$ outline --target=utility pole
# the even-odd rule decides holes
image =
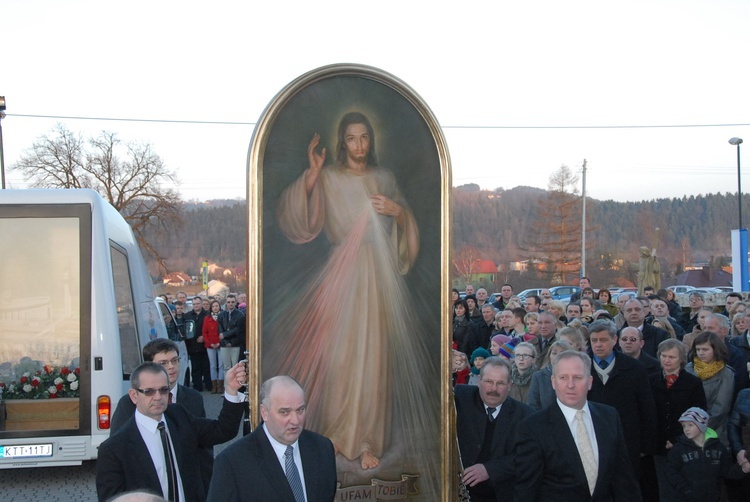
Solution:
[[[587,162],[584,158],[582,169],[582,235],[581,240],[582,244],[581,253],[581,271],[580,276],[582,277],[586,276],[586,174]]]

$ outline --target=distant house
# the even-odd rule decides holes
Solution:
[[[173,272],[165,275],[162,280],[164,285],[177,287],[184,286],[189,284],[193,281],[190,276],[183,272]]]
[[[460,289],[466,285],[461,283],[466,280],[468,284],[472,284],[476,286],[482,286],[494,284],[497,278],[498,268],[492,260],[477,259],[472,261],[470,265],[454,265],[454,273],[453,286]]]
[[[732,273],[720,269],[712,268],[704,265],[701,269],[687,270],[678,276],[671,282],[675,285],[689,285],[697,288],[727,286],[732,286]]]

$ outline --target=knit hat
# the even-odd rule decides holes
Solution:
[[[480,357],[486,359],[492,356],[491,355],[490,352],[485,349],[480,347],[474,350],[471,355],[470,360],[471,365],[473,366],[475,358]]]
[[[491,342],[495,342],[497,345],[501,347],[506,343],[512,340],[513,339],[509,336],[501,334],[497,334],[499,335],[496,335],[491,338]]]
[[[709,416],[707,412],[697,407],[691,407],[682,414],[679,419],[679,422],[693,422],[704,434],[708,426]]]
[[[514,358],[515,348],[522,340],[519,338],[514,338],[501,346],[499,350],[499,355],[504,357],[510,360]]]

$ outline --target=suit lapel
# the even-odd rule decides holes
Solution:
[[[612,458],[612,442],[610,441],[611,429],[605,419],[601,416],[599,408],[596,405],[589,402],[589,407],[591,414],[592,421],[596,437],[598,454],[598,471],[597,482],[594,490],[594,494],[599,490],[602,479],[601,472],[607,472],[609,459]]]
[[[127,434],[130,435],[132,447],[131,451],[133,456],[134,464],[142,466],[148,485],[151,489],[156,490],[160,495],[162,492],[162,487],[153,461],[146,445],[142,437],[134,416],[131,417],[126,425],[127,429]]]
[[[561,451],[568,452],[569,461],[575,466],[577,480],[584,485],[588,492],[588,483],[586,475],[576,443],[564,414],[556,402],[549,407],[550,413],[550,426],[553,431],[553,437],[558,439]]]
[[[266,435],[265,431],[261,425],[256,429],[258,445],[257,451],[258,463],[266,476],[270,486],[276,489],[279,496],[279,500],[294,500],[294,496],[288,481],[270,441]]]
[[[504,434],[504,432],[510,430],[513,413],[515,412],[515,407],[513,402],[508,399],[507,398],[501,407],[496,420],[494,430],[492,441],[492,448],[493,450],[497,448]]]
[[[318,469],[319,465],[316,459],[320,458],[313,444],[305,433],[304,430],[299,439],[298,444],[300,451],[306,490],[308,500],[315,500],[318,493],[317,482],[319,478],[318,473]]]

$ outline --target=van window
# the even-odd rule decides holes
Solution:
[[[80,381],[81,334],[82,330],[81,310],[82,282],[82,263],[90,263],[81,254],[81,220],[77,217],[32,217],[22,208],[9,208],[0,217],[0,298],[0,390],[3,399],[12,404],[6,422],[0,421],[0,430],[22,430],[75,429],[79,427],[78,398],[81,392]],[[53,401],[66,408],[51,415],[46,406]]]
[[[118,322],[122,361],[123,380],[129,380],[131,372],[140,364],[141,356],[141,350],[138,342],[134,304],[127,253],[114,243],[110,242],[114,289]]]

